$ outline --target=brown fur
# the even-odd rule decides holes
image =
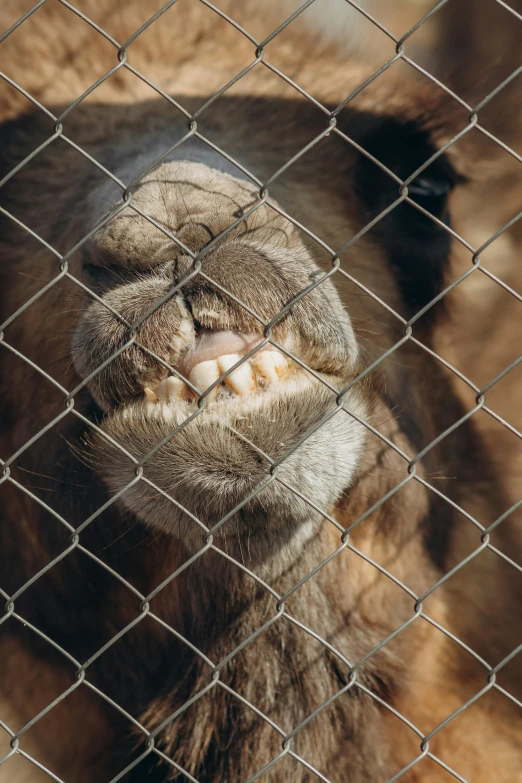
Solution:
[[[480,532],[427,484],[487,526],[517,499],[487,414],[474,416],[425,456],[412,477],[398,452],[341,411],[281,468],[280,477],[225,524],[210,547],[155,596],[138,623],[87,667],[86,678],[150,732],[165,723],[155,747],[202,783],[246,781],[281,752],[282,737],[248,703],[288,733],[350,682],[351,667],[369,653],[351,686],[295,735],[288,751],[262,778],[271,781],[387,781],[420,753],[420,738],[384,705],[392,707],[426,735],[487,685],[487,670],[429,620],[441,625],[494,667],[520,643],[521,574],[492,551],[485,549],[423,602],[423,616],[414,617],[414,599],[373,563],[420,596],[480,544]],[[61,560],[15,601],[16,612],[83,663],[142,613],[139,597],[92,559],[92,554],[146,596],[205,545],[205,535],[154,489],[140,483],[84,528],[78,549]],[[361,193],[373,182],[359,182],[360,158],[345,140],[332,132],[269,186],[269,200],[202,257],[202,271],[268,321],[319,272],[330,268],[330,257],[276,210],[285,211],[338,250],[369,220]],[[127,321],[133,321],[191,270],[189,252],[197,253],[256,200],[256,189],[236,172],[217,171],[196,146],[196,160],[168,160],[137,185],[131,202],[183,242],[189,254],[127,206],[67,261],[70,274],[89,285]],[[325,128],[325,116],[271,72],[258,66],[198,118],[198,130],[265,181]],[[410,341],[348,394],[345,405],[411,458],[474,406],[474,397],[421,348]],[[337,389],[403,336],[400,323],[340,273],[299,302],[272,330],[275,341],[291,339],[294,352]],[[206,7],[181,1],[129,47],[131,63],[192,112],[253,58],[253,46]],[[73,248],[122,195],[119,188],[61,139],[57,139],[4,185],[0,205],[63,254]],[[64,118],[64,134],[127,182],[186,132],[184,117],[122,68]],[[269,474],[258,453],[205,412],[146,463],[145,476],[211,527]],[[10,475],[76,528],[134,476],[132,464],[71,412],[17,459]],[[5,329],[5,341],[70,391],[129,337],[121,322],[64,276]],[[21,737],[21,747],[65,781],[110,780],[146,749],[143,733],[84,683]],[[113,48],[63,6],[49,1],[0,46],[13,78],[57,115],[115,61]],[[431,739],[428,751],[470,783],[521,781],[520,707],[493,687]],[[166,421],[146,419],[136,401],[143,381],[165,376],[165,366],[135,344],[75,396],[75,410],[140,457],[166,433]],[[75,681],[75,666],[12,617],[1,626],[0,718],[15,732]],[[174,364],[192,342],[195,325],[256,331],[255,320],[210,281],[195,277],[141,324],[137,340],[164,362]],[[69,531],[11,481],[2,483],[1,588],[11,595],[70,545]],[[390,71],[339,116],[340,130],[364,142],[387,117],[417,125],[437,145],[454,133],[467,118],[427,85],[396,88]],[[331,393],[296,370],[294,387],[234,420],[236,430],[276,459],[336,403]],[[337,56],[321,39],[296,46],[307,29],[300,21],[269,45],[267,57],[325,105],[336,106],[372,69]],[[2,457],[13,453],[63,410],[63,393],[6,348],[2,357]],[[460,183],[451,199],[453,226],[477,246],[484,228],[477,213],[484,179],[512,200],[495,199],[491,230],[508,219],[520,191],[517,178],[484,141],[473,135],[448,155],[457,170],[469,177],[479,160],[481,183]],[[458,349],[465,284],[430,318],[417,323],[414,336],[484,383],[507,363],[504,353],[478,367],[485,334],[493,332],[502,347],[511,320],[494,320],[495,300],[464,351]],[[2,321],[58,274],[57,258],[7,218],[2,218]],[[342,255],[342,268],[400,313],[408,313],[385,240],[372,233]],[[2,176],[52,134],[52,121],[32,112],[18,93],[4,83],[0,97],[3,126]],[[276,599],[221,555],[226,552],[283,595],[341,545],[340,530],[287,488],[292,486],[346,529],[403,480],[404,485],[355,528],[343,550],[289,596],[279,617]],[[157,7],[90,0],[81,9],[122,43]],[[275,4],[266,18],[249,3],[229,2],[226,10],[261,38],[281,22]],[[152,753],[124,777],[125,783],[164,783],[177,773]],[[455,778],[428,755],[400,778],[408,783],[445,783]],[[492,535],[494,545],[520,563],[520,543],[514,515]],[[211,670],[167,625],[217,665],[266,623],[263,631],[230,659],[213,683]],[[501,687],[519,701],[522,691],[516,659],[497,675]],[[0,781],[22,783],[30,762],[17,755],[0,768]],[[469,259],[455,241],[444,279],[451,280]],[[28,39],[41,67],[24,68]],[[170,722],[169,717],[197,693],[203,694]],[[172,25],[183,29],[172,52]],[[410,620],[382,649],[377,645]],[[496,161],[504,178],[492,181]],[[506,238],[517,248],[517,228]]]

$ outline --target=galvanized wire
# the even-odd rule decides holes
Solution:
[[[128,49],[148,27],[162,24],[161,16],[177,2],[170,0],[122,43],[68,0],[57,1],[114,47],[115,63],[57,116],[2,71],[0,77],[49,119],[49,137],[0,180],[0,187],[57,139],[69,145],[122,190],[122,200],[64,255],[3,207],[0,212],[56,257],[56,275],[0,325],[0,345],[45,378],[63,397],[64,408],[14,453],[1,459],[0,485],[7,482],[25,494],[30,501],[46,511],[70,533],[69,545],[10,596],[0,588],[6,606],[0,622],[18,622],[75,666],[75,682],[16,732],[0,720],[0,729],[9,736],[11,749],[0,763],[8,765],[13,756],[20,755],[53,780],[66,783],[23,749],[20,738],[77,687],[92,690],[143,735],[147,749],[109,781],[115,783],[152,754],[194,783],[199,781],[155,745],[157,735],[207,692],[221,688],[271,727],[281,737],[281,751],[243,783],[252,783],[288,755],[324,783],[331,782],[291,746],[297,734],[347,691],[357,689],[405,724],[418,738],[420,752],[386,782],[397,780],[424,758],[429,758],[456,780],[469,783],[430,750],[430,740],[456,717],[492,689],[522,708],[517,699],[496,682],[496,674],[522,651],[521,644],[494,666],[432,617],[423,606],[424,601],[485,549],[522,574],[522,567],[492,544],[489,535],[522,505],[522,498],[486,527],[417,472],[417,462],[480,410],[522,440],[522,434],[486,403],[487,392],[522,361],[518,356],[481,389],[415,334],[417,320],[472,275],[484,275],[519,301],[522,297],[481,263],[481,253],[522,217],[519,212],[477,248],[418,204],[409,196],[408,187],[419,174],[472,129],[488,138],[521,163],[522,157],[480,124],[480,111],[521,73],[522,67],[509,74],[474,107],[408,55],[405,46],[411,36],[449,0],[440,0],[400,38],[392,34],[379,20],[352,0],[345,1],[395,43],[395,53],[332,110],[268,60],[266,47],[316,0],[308,0],[260,42],[243,27],[208,0],[199,1],[244,37],[252,47],[252,60],[192,113],[128,62]],[[299,438],[277,461],[235,430],[268,463],[268,476],[224,516],[210,527],[147,477],[147,463],[151,456],[205,410],[206,399],[217,382],[201,396],[195,413],[165,436],[142,458],[135,456],[75,408],[75,399],[81,389],[133,345],[179,378],[179,372],[137,340],[137,328],[196,275],[211,283],[258,321],[265,338],[225,374],[225,378],[263,346],[271,344],[325,385],[335,397],[336,407]],[[456,134],[404,181],[336,125],[338,115],[351,101],[400,60],[435,84],[468,114]],[[341,266],[339,257],[402,203],[408,203],[469,251],[472,265],[408,320]],[[334,134],[384,171],[397,185],[397,198],[337,251],[272,200],[268,188],[292,165],[330,134]],[[397,320],[403,335],[346,386],[338,390],[273,338],[272,329],[297,302],[329,279],[347,279]],[[202,270],[201,261],[216,244],[264,204],[291,223],[331,257],[331,270],[319,275],[268,322]],[[197,121],[217,99],[255,68],[265,68],[285,82],[324,114],[324,129],[264,182],[203,134]],[[191,252],[171,231],[132,202],[135,187],[173,151],[194,137],[237,167],[259,189],[254,204],[198,253]],[[406,453],[345,403],[348,391],[406,344],[413,344],[437,361],[475,393],[475,406],[417,453]],[[409,482],[417,482],[444,502],[477,529],[477,544],[474,550],[420,595],[352,543],[349,534]],[[358,669],[413,623],[428,622],[484,668],[484,686],[426,734],[358,678]],[[407,474],[345,529],[336,519],[281,477],[279,467],[321,427],[335,416],[349,416],[401,456]],[[130,71],[186,117],[186,133],[127,184],[65,134],[68,114],[120,69]],[[220,678],[221,671],[239,652],[281,619],[324,646],[348,670],[348,682],[288,732]],[[132,324],[68,270],[68,259],[125,207],[149,221],[193,260],[191,271]],[[408,618],[358,660],[349,661],[340,650],[289,612],[284,603],[345,549],[360,558],[402,590],[411,603]],[[249,568],[215,545],[213,535],[270,483],[277,483],[319,513],[338,533],[338,547],[282,595]],[[36,582],[74,551],[79,551],[120,582],[123,587],[139,599],[139,612],[86,661],[79,661],[16,611],[16,601]],[[89,679],[89,666],[145,618],[160,625],[201,659],[208,668],[208,683],[150,732]],[[102,513],[136,485],[145,486],[185,513],[205,534],[202,546],[146,596],[113,568],[102,561],[82,543],[82,534]],[[220,661],[212,661],[188,639],[150,610],[150,602],[169,584],[210,550],[238,568],[274,601],[269,618]],[[76,418],[120,452],[134,467],[134,476],[103,505],[76,527],[11,475],[11,468],[22,454],[65,417]],[[108,309],[129,330],[130,338],[71,391],[65,388],[44,369],[9,343],[6,330],[21,314],[64,279]],[[26,22],[47,0],[40,0],[0,36],[0,43]],[[506,3],[494,0],[521,21],[521,16]]]

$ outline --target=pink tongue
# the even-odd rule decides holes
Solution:
[[[194,366],[201,362],[216,358],[221,355],[235,353],[245,353],[262,340],[263,338],[238,332],[226,331],[213,331],[207,330],[201,332],[197,339],[194,350],[185,357],[182,370],[183,374],[188,376]]]

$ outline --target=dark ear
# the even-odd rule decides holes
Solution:
[[[371,229],[371,235],[384,248],[402,294],[406,316],[411,317],[432,300],[443,287],[445,270],[450,248],[451,236],[445,227],[450,225],[448,206],[449,195],[459,178],[443,154],[421,172],[408,186],[408,195],[424,212],[405,202],[398,204]],[[389,117],[381,120],[378,126],[360,141],[361,146],[396,175],[403,182],[435,154],[436,149],[430,141],[429,134],[410,121],[405,122]],[[369,222],[393,204],[400,196],[401,185],[372,161],[361,154],[356,171],[356,187],[361,204],[363,221]]]
[[[429,52],[430,63],[420,62],[437,78],[468,103],[471,108],[477,109],[478,123],[520,154],[522,150],[522,76],[520,72],[521,59],[522,13],[522,0],[508,0],[504,2],[486,2],[482,0],[453,0],[444,4],[436,14],[438,33]],[[494,159],[498,175],[505,165],[511,169],[514,161],[497,146],[485,143],[486,139],[482,133],[473,133],[467,141],[473,141],[479,151],[474,166],[486,155]]]

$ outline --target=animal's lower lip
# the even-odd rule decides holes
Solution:
[[[190,426],[192,432],[193,424],[197,429],[201,425],[214,427],[220,430],[224,427],[236,426],[238,422],[250,422],[253,416],[266,418],[266,426],[270,430],[276,422],[278,406],[282,404],[292,406],[292,401],[299,395],[311,393],[313,389],[322,386],[321,380],[314,377],[292,365],[287,376],[281,379],[279,383],[270,383],[264,388],[259,387],[252,393],[245,395],[234,393],[222,384],[217,399],[213,401],[206,397],[206,403],[202,408],[196,395],[192,394],[167,400],[140,398],[118,407],[108,419],[118,421],[118,427],[124,426],[129,433],[133,433],[137,424],[144,431],[149,425],[159,442],[161,431],[172,432],[183,425],[189,420],[194,422]],[[209,440],[209,450],[213,445]]]

